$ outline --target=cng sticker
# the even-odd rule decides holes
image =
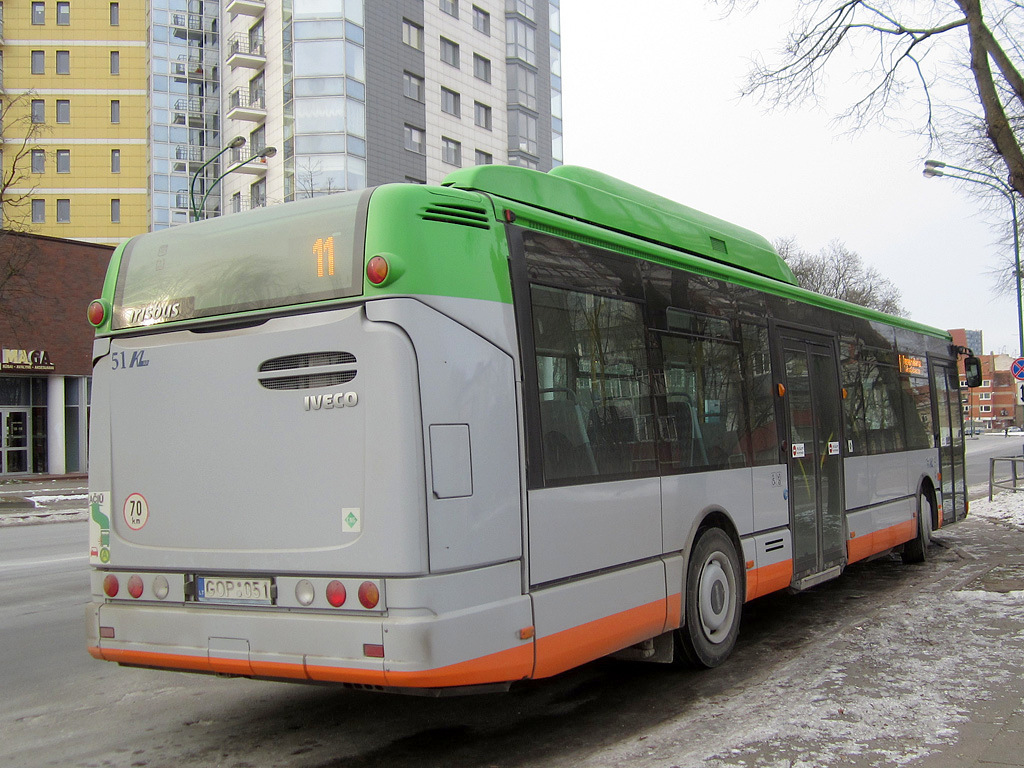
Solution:
[[[343,532],[350,533],[359,533],[361,530],[361,508],[342,508]]]
[[[89,492],[89,499],[90,511],[89,518],[89,555],[91,564],[107,564],[110,560],[110,492]]]
[[[140,493],[132,493],[126,500],[124,505],[123,512],[124,519],[129,528],[136,531],[142,529],[148,520],[149,511],[146,499]]]

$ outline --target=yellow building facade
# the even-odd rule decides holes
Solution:
[[[147,149],[147,5],[141,1],[73,3],[62,0],[42,0],[1,4],[2,104],[2,208],[4,226],[42,235],[114,245],[148,230]]]

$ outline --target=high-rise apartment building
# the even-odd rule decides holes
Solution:
[[[49,236],[112,243],[146,230],[148,225],[147,144],[147,31],[145,10],[139,3],[106,2],[72,3],[65,0],[32,0],[28,2],[0,4],[0,77],[0,133],[2,137],[2,178],[0,188],[4,226]]]
[[[225,177],[209,197],[203,214],[229,213],[260,205],[394,181],[437,183],[454,168],[485,163],[509,163],[547,169],[561,161],[561,101],[558,0],[225,0],[220,74],[221,138],[214,151],[238,135],[248,141],[227,155],[232,163],[244,162],[269,145],[278,150],[275,158],[257,158]],[[171,222],[182,220],[181,209],[169,211]]]
[[[546,170],[562,161],[559,0],[163,0],[77,3],[43,0],[9,5],[0,41],[7,111],[3,120],[4,214],[10,222],[19,216],[30,232],[113,244],[140,232],[185,223],[195,216],[219,215],[300,198],[394,181],[437,183],[454,168],[486,163],[508,163]]]

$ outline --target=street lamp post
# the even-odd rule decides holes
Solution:
[[[954,166],[938,160],[926,160],[923,174],[927,177],[946,177],[979,184],[992,188],[1007,198],[1011,207],[1014,255],[1019,347],[1019,357],[1024,357],[1024,313],[1022,307],[1021,265],[1020,256],[1019,225],[1014,190],[1005,182],[995,175],[980,171]],[[949,173],[946,168],[973,175],[965,176]]]
[[[243,161],[232,166],[226,170],[211,183],[203,197],[200,205],[200,209],[205,210],[205,203],[210,193],[225,176],[249,163],[259,159],[270,158],[276,155],[277,149],[272,146],[267,146]]]
[[[201,218],[195,200],[195,189],[197,180],[204,170],[229,150],[239,148],[245,145],[246,139],[242,136],[236,136],[225,146],[199,167],[192,177],[190,187],[190,205],[192,213],[192,220],[195,221]]]

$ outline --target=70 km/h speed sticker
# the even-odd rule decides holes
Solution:
[[[123,510],[124,519],[127,525],[133,530],[139,530],[143,528],[147,522],[149,513],[147,501],[140,493],[133,493],[126,498]]]

